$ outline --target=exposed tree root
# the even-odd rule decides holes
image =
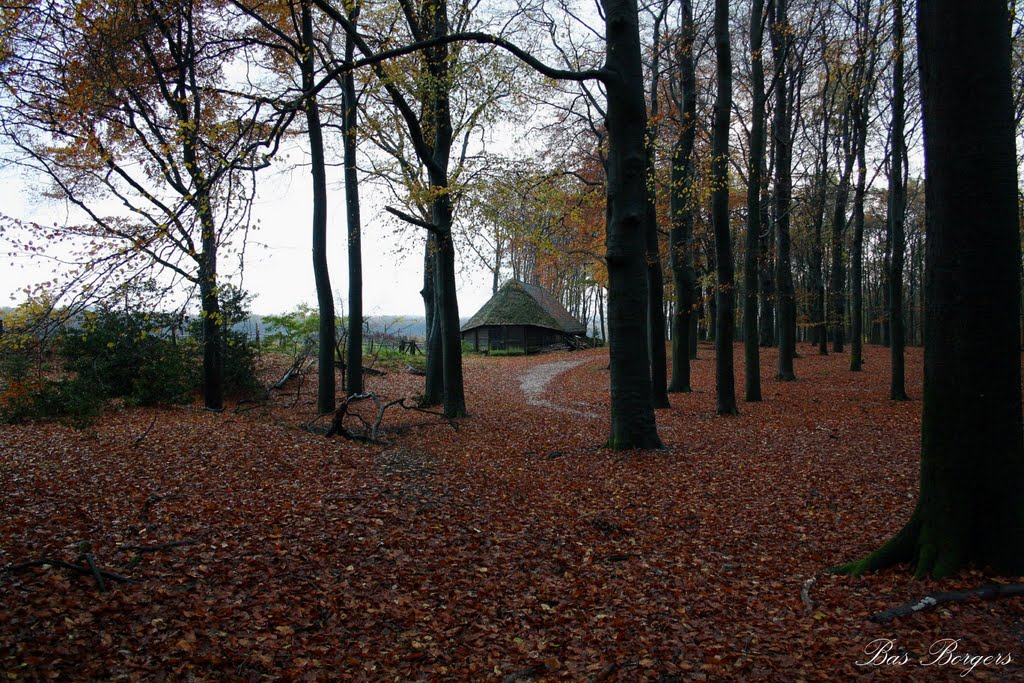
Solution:
[[[831,568],[834,573],[859,576],[867,572],[877,571],[896,564],[914,561],[916,552],[918,536],[920,531],[920,524],[917,512],[915,512],[910,521],[894,536],[879,548],[863,559]],[[919,566],[917,575],[921,575]]]
[[[33,567],[43,567],[47,566],[56,567],[72,571],[81,575],[93,577],[97,584],[98,589],[103,593],[106,589],[104,578],[119,583],[137,583],[136,580],[111,572],[99,569],[95,562],[95,558],[90,553],[86,553],[81,557],[86,560],[86,565],[81,565],[59,560],[45,558],[8,566],[0,570],[4,573],[17,573]]]

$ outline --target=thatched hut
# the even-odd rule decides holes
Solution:
[[[505,283],[499,290],[461,329],[463,341],[472,345],[473,349],[480,352],[505,351],[532,353],[551,345],[569,341],[572,337],[586,334],[585,325],[576,320],[551,293],[541,287],[513,279]]]

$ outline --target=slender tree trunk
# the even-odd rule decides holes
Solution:
[[[693,153],[696,134],[695,120],[696,112],[696,81],[693,48],[694,31],[691,0],[683,0],[683,24],[679,60],[680,85],[682,93],[682,121],[673,151],[671,179],[670,204],[672,223],[670,234],[670,254],[676,303],[673,316],[672,351],[672,375],[668,390],[674,392],[692,392],[690,365],[691,342],[697,339],[691,322],[696,321],[696,277],[693,262],[693,238],[692,234],[693,216],[691,189],[694,177]]]
[[[776,300],[773,256],[775,241],[775,225],[769,210],[771,202],[769,196],[763,196],[761,200],[761,231],[759,245],[759,258],[758,268],[760,284],[759,288],[760,294],[759,305],[760,309],[758,338],[760,347],[770,347],[775,345],[775,322]]]
[[[216,230],[209,197],[199,199],[197,211],[200,217],[202,236],[202,248],[199,267],[199,280],[203,325],[203,382],[204,404],[207,410],[219,411],[223,409],[224,391],[224,379],[222,353],[222,329],[223,323],[220,311],[217,277],[217,247]]]
[[[861,371],[863,363],[863,243],[865,216],[866,175],[867,171],[865,160],[870,112],[870,103],[875,86],[874,79],[877,51],[875,40],[877,33],[871,26],[871,0],[858,0],[858,8],[861,39],[858,43],[858,60],[861,64],[859,71],[861,76],[856,98],[856,119],[854,127],[858,174],[854,200],[854,232],[851,251],[851,346],[850,363],[851,371]],[[879,13],[879,26],[882,20]]]
[[[610,338],[611,433],[607,445],[613,449],[661,447],[652,404],[650,365],[646,341],[647,270],[645,260],[644,219],[647,204],[646,181],[647,159],[645,140],[647,127],[637,7],[636,0],[605,0],[606,31],[607,109],[606,121],[608,130],[607,187],[608,217],[606,258],[609,284],[608,319]]]
[[[349,394],[363,393],[362,353],[363,339],[362,335],[363,325],[361,236],[361,223],[359,189],[356,155],[357,149],[357,102],[353,72],[349,71],[342,76],[343,113],[342,120],[344,143],[344,172],[347,226],[347,246],[349,269],[349,308],[347,356],[346,360],[348,385],[347,390]],[[354,42],[346,33],[345,54],[346,63],[352,63],[354,56]],[[355,23],[358,13],[358,4],[351,14],[351,20]]]
[[[831,73],[826,63],[826,82],[823,86],[821,94],[821,127],[818,145],[814,180],[815,200],[812,208],[813,238],[810,270],[812,293],[812,319],[813,331],[812,342],[817,345],[820,355],[828,355],[828,331],[826,317],[826,298],[824,264],[824,219],[828,193],[829,135],[830,129],[832,96],[827,81]]]
[[[312,244],[313,269],[319,316],[317,405],[319,414],[332,413],[335,409],[335,319],[333,297],[329,274],[327,254],[327,196],[326,167],[322,129],[316,95],[306,98],[304,105],[310,148],[313,191]],[[303,1],[301,5],[301,22],[303,53],[301,65],[303,91],[312,91],[316,72],[313,45],[313,24],[310,3]]]
[[[917,576],[938,578],[954,574],[970,562],[1008,576],[1024,573],[1024,446],[1022,439],[1019,287],[1011,286],[1021,276],[1014,124],[1010,88],[1010,51],[1007,4],[1001,0],[966,3],[955,0],[918,0],[918,38],[924,126],[927,221],[926,255],[927,301],[920,496],[909,523],[889,541],[865,559],[840,568],[858,574],[902,562],[913,562]]]
[[[811,281],[813,301],[812,308],[812,324],[813,328],[812,342],[818,346],[819,355],[828,355],[827,330],[825,318],[825,289],[823,265],[824,252],[823,239],[824,218],[826,195],[826,180],[823,167],[820,173],[816,175],[817,198],[814,205],[813,228],[814,235],[812,244],[811,267]]]
[[[500,282],[500,274],[501,264],[503,257],[503,252],[501,246],[500,238],[495,249],[495,265],[492,274],[492,296],[496,294],[498,290]]]
[[[863,362],[863,298],[862,269],[863,261],[864,207],[866,188],[866,171],[865,150],[867,121],[865,112],[865,129],[858,141],[858,175],[854,200],[854,230],[851,248],[851,300],[850,367],[851,371],[861,371]]]
[[[792,186],[791,173],[791,115],[789,111],[787,58],[789,47],[787,9],[786,0],[776,0],[774,20],[772,24],[771,41],[776,68],[775,87],[775,171],[776,175],[775,208],[775,225],[777,238],[776,273],[778,308],[778,355],[777,378],[782,381],[795,381],[793,362],[795,354],[795,295],[792,275],[790,229],[790,217]]]
[[[715,0],[715,33],[717,76],[717,96],[714,111],[711,174],[713,186],[711,201],[712,222],[714,231],[717,268],[716,314],[714,323],[716,331],[716,379],[717,411],[719,415],[738,415],[735,388],[733,348],[735,301],[735,281],[730,229],[728,156],[729,152],[729,130],[732,101],[732,69],[729,34],[729,0]]]
[[[904,110],[905,102],[903,41],[904,31],[903,0],[893,0],[894,20],[894,63],[892,113],[892,161],[890,165],[888,214],[887,218],[891,240],[890,268],[888,274],[888,311],[891,366],[890,399],[895,400],[908,400],[905,385],[903,293],[903,279],[905,244],[905,193],[903,165],[905,153],[904,130]]]
[[[426,332],[426,371],[424,392],[421,403],[426,406],[441,404],[443,394],[442,353],[440,334],[440,326],[437,316],[435,276],[436,239],[432,231],[426,239],[424,259],[424,284],[421,294],[424,301]]]
[[[762,401],[758,325],[759,273],[760,252],[762,173],[764,168],[766,108],[763,55],[764,0],[753,0],[750,18],[751,78],[752,104],[750,142],[750,160],[748,173],[746,250],[744,265],[744,296],[743,319],[745,362],[745,398],[747,402]]]
[[[650,116],[648,133],[646,137],[647,155],[647,207],[645,219],[645,245],[646,249],[648,292],[647,308],[648,328],[647,333],[650,352],[652,384],[652,403],[655,408],[670,408],[667,390],[666,323],[663,309],[664,297],[664,277],[660,253],[657,220],[655,157],[659,110],[660,54],[660,35],[661,23],[668,10],[668,0],[662,0],[662,10],[654,25],[653,56],[651,61]]]
[[[883,255],[883,263],[884,281],[881,288],[882,310],[880,325],[881,339],[881,344],[885,346],[891,346],[890,337],[890,324],[891,306],[889,297],[891,290],[890,280],[892,272],[892,244],[893,240],[891,223],[887,216],[886,231],[886,236]],[[890,202],[892,197],[890,188]]]
[[[845,341],[845,312],[846,306],[844,244],[846,228],[846,215],[850,182],[856,157],[851,131],[853,112],[853,103],[849,100],[844,107],[842,118],[842,137],[844,148],[844,163],[837,187],[832,222],[832,248],[828,314],[829,328],[834,352],[843,353]]]

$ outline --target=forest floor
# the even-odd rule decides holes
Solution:
[[[391,407],[384,416],[381,444],[369,446],[301,429],[314,415],[311,376],[298,396],[294,384],[268,404],[213,414],[194,408],[112,410],[85,432],[54,424],[0,426],[0,568],[45,559],[51,564],[0,572],[0,675],[10,680],[373,680],[624,681],[1021,680],[1024,658],[1024,599],[961,602],[878,625],[869,616],[931,593],[1013,580],[968,572],[944,581],[915,581],[906,566],[859,578],[831,575],[827,567],[862,556],[896,532],[912,511],[917,490],[921,401],[921,351],[908,350],[909,403],[888,401],[888,351],[868,346],[864,372],[848,372],[849,354],[822,356],[802,344],[795,383],[776,383],[774,350],[762,353],[764,402],[741,405],[738,417],[715,417],[713,352],[704,345],[693,364],[695,393],[672,396],[672,408],[657,411],[666,450],[613,453],[600,447],[608,433],[607,353],[601,350],[515,358],[466,358],[468,417],[453,426],[433,415]],[[393,373],[369,379],[370,390],[391,398],[418,394],[423,378]],[[93,577],[56,565],[79,562],[86,551],[100,570],[132,580],[124,584],[107,575],[102,593]],[[863,667],[868,647],[892,640],[889,664]],[[955,653],[929,655],[944,639],[957,640]],[[742,397],[742,349],[736,346],[737,394]],[[991,658],[950,661],[950,654]]]

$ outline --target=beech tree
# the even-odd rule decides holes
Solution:
[[[677,136],[673,146],[670,193],[671,228],[670,233],[670,260],[673,279],[675,306],[672,318],[672,375],[668,390],[674,392],[691,392],[690,354],[691,335],[695,336],[692,322],[695,318],[697,291],[696,275],[693,263],[693,216],[695,200],[694,184],[695,172],[693,156],[696,136],[696,107],[697,101],[694,50],[695,33],[691,0],[681,0],[682,20],[678,51],[678,65],[681,119],[677,127]]]
[[[971,562],[1007,574],[1024,574],[1024,498],[1024,442],[1022,438],[1020,335],[1020,247],[1015,132],[1010,81],[1010,40],[1007,4],[1002,0],[987,0],[969,4],[951,0],[919,0],[917,15],[919,62],[924,121],[925,175],[927,202],[925,349],[920,495],[911,520],[889,541],[862,560],[839,568],[854,575],[902,562],[912,563],[919,578],[949,576]]]
[[[729,130],[732,102],[732,65],[729,35],[729,0],[715,0],[715,28],[717,96],[715,107],[712,153],[712,219],[715,237],[715,248],[718,280],[716,293],[717,307],[715,323],[716,335],[716,377],[717,411],[718,415],[731,415],[739,413],[736,404],[733,353],[735,299],[734,270],[729,213]]]
[[[765,133],[766,117],[766,97],[764,79],[764,28],[766,19],[763,0],[752,0],[749,22],[751,78],[751,101],[747,201],[747,217],[746,248],[744,264],[744,286],[743,323],[745,370],[745,400],[749,402],[761,401],[762,397],[760,377],[760,357],[758,329],[760,238],[762,227],[762,182],[765,163],[766,137]]]
[[[223,408],[223,383],[219,277],[221,250],[247,228],[255,171],[266,166],[294,112],[280,112],[224,88],[224,66],[233,59],[244,60],[238,35],[217,12],[221,7],[201,1],[113,0],[77,3],[37,2],[15,8],[2,75],[9,99],[2,113],[7,140],[26,155],[19,161],[52,182],[55,196],[70,203],[86,216],[86,223],[44,230],[55,239],[73,237],[84,243],[82,270],[108,270],[138,259],[199,290],[202,313],[204,402],[210,410]],[[106,212],[119,203],[125,214],[112,216]]]
[[[905,343],[903,297],[905,246],[905,199],[904,162],[906,154],[904,129],[905,125],[904,50],[904,23],[903,0],[893,0],[893,50],[894,54],[893,72],[892,125],[891,160],[889,174],[889,190],[887,220],[891,243],[891,252],[888,285],[889,306],[888,313],[891,360],[890,399],[895,400],[906,400],[904,350]]]
[[[786,0],[775,0],[771,28],[771,41],[776,73],[774,80],[775,96],[774,126],[775,172],[775,187],[774,202],[777,243],[776,266],[776,277],[778,344],[778,357],[777,380],[790,381],[795,379],[793,364],[795,344],[796,306],[792,272],[791,255],[790,217],[792,194],[792,140],[791,129],[792,115],[789,109],[788,87],[790,75],[788,64],[789,59],[790,31]]]

